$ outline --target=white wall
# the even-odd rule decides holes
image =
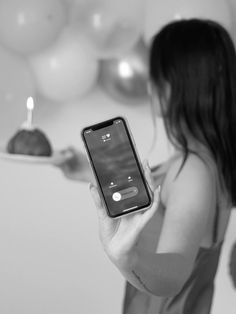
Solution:
[[[120,314],[123,295],[123,279],[104,254],[98,239],[96,210],[90,196],[87,184],[69,181],[64,178],[58,169],[50,166],[22,164],[0,160],[0,188],[1,192],[0,223],[0,314],[75,314],[79,313],[88,314],[96,313],[103,314]],[[123,115],[127,117],[134,135],[141,158],[145,158],[153,137],[153,125],[148,105],[138,106],[127,106],[118,104],[104,96],[100,91],[96,91],[87,98],[74,103],[64,105],[40,103],[36,104],[37,108],[35,116],[36,123],[47,133],[55,148],[60,148],[72,144],[82,149],[82,145],[79,133],[83,126],[117,115]],[[235,291],[225,294],[224,288],[226,284],[223,271],[219,278],[216,305],[214,314],[222,313],[228,304],[232,305],[232,311],[226,314],[233,314],[236,304]],[[161,162],[168,154],[168,150],[160,121],[158,121],[158,140],[155,153],[151,158]],[[8,127],[14,130],[17,126]],[[236,220],[231,228],[235,228]],[[2,143],[7,139],[1,138]]]

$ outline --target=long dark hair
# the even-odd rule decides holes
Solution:
[[[236,205],[236,55],[234,45],[227,31],[219,24],[210,20],[191,19],[175,21],[165,26],[153,39],[150,54],[150,78],[161,94],[167,82],[171,90],[169,102],[165,107],[161,104],[161,108],[168,137],[173,144],[179,147],[184,151],[185,161],[190,151],[187,140],[186,131],[194,138],[208,148],[215,162],[224,186],[228,192],[232,203]]]

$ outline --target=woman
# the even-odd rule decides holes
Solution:
[[[138,213],[114,220],[108,217],[100,199],[95,185],[91,183],[91,189],[99,214],[100,237],[105,250],[110,259],[127,280],[126,293],[123,310],[123,314],[195,314],[210,313],[214,289],[214,280],[232,206],[236,204],[236,192],[235,188],[236,178],[235,166],[236,154],[236,135],[234,130],[236,121],[236,55],[231,38],[223,27],[212,21],[192,19],[172,22],[164,27],[153,39],[150,54],[150,77],[153,96],[156,100],[158,114],[163,118],[168,137],[175,148],[175,153],[169,160],[150,172],[145,164],[147,178],[154,192],[154,201],[152,207],[143,213]],[[159,196],[157,186],[161,186],[161,191]],[[87,178],[91,175],[87,171]]]

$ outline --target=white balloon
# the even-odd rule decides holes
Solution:
[[[55,45],[41,53],[33,56],[30,59],[30,63],[35,74],[38,90],[41,94],[50,99],[56,101],[65,101],[74,99],[87,93],[95,83],[98,73],[98,61],[92,56],[87,47],[86,39],[81,37],[76,39],[67,32],[65,32]]]
[[[118,1],[106,0],[75,0],[70,10],[70,23],[75,33],[83,33],[88,39],[92,50],[98,58],[110,58],[120,56],[125,52],[127,52],[138,40],[141,34],[143,27],[143,5],[141,0],[122,0]]]
[[[230,31],[232,26],[231,15],[230,9],[227,1],[223,0],[164,0],[166,1],[158,0],[148,0],[147,4],[144,35],[146,42],[150,42],[151,38],[166,24],[172,21],[185,18],[202,18],[214,20],[223,25],[226,29]]]
[[[33,53],[45,48],[51,44],[58,36],[65,25],[67,18],[66,5],[59,0],[0,0],[0,41],[7,47],[17,52],[25,54]]]

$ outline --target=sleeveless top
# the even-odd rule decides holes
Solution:
[[[200,247],[196,257],[193,269],[188,279],[185,283],[181,290],[177,295],[168,297],[160,297],[140,291],[134,287],[128,282],[126,283],[125,296],[123,304],[123,314],[210,314],[214,290],[214,281],[219,261],[223,240],[219,244],[217,241],[218,225],[220,205],[217,203],[214,220],[212,242],[212,246],[208,248]],[[161,167],[159,166],[152,170],[155,180],[158,184],[162,183],[166,174],[164,173],[160,175],[154,173]]]

